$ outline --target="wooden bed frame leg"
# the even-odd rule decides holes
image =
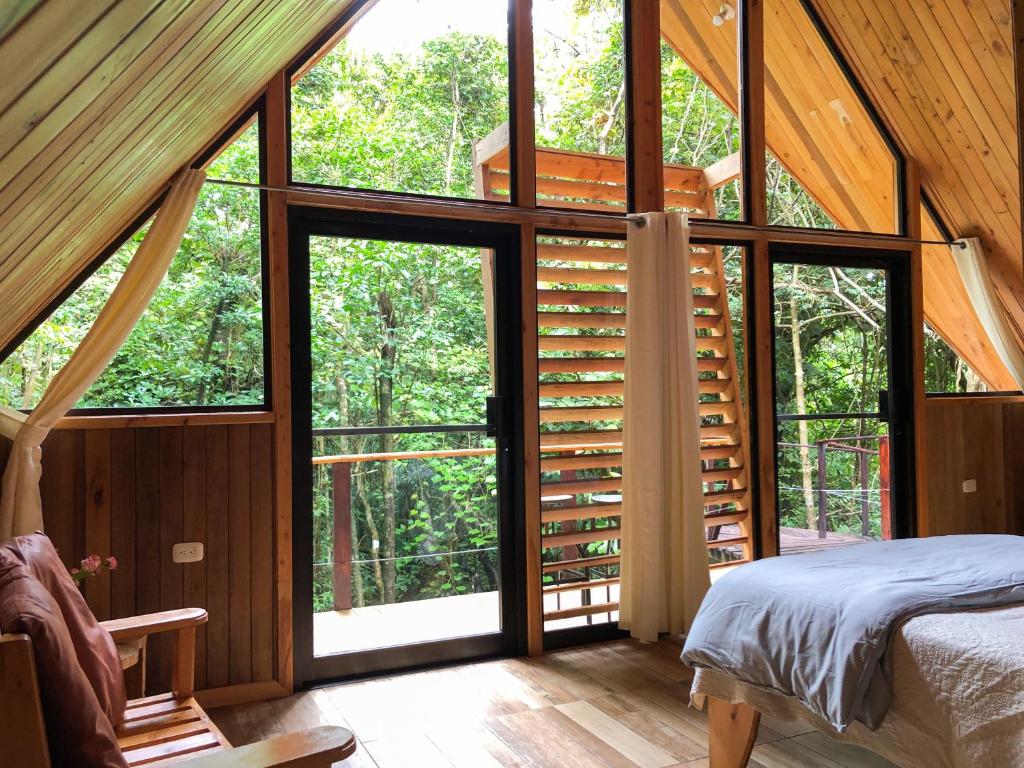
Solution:
[[[745,768],[748,764],[757,734],[761,715],[757,710],[744,703],[734,704],[709,696],[708,701],[710,768]]]

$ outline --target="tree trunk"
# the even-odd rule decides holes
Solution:
[[[32,401],[42,365],[43,357],[43,344],[39,343],[34,350],[31,367],[25,378],[22,400],[22,408],[27,409],[32,407]]]
[[[213,346],[219,333],[223,314],[227,308],[227,299],[221,298],[216,305],[203,351],[201,359],[201,368],[205,369],[210,357],[212,353]],[[197,391],[196,404],[201,406],[205,404],[207,392],[206,380],[204,378],[200,380]]]
[[[393,303],[387,291],[381,291],[377,298],[378,309],[383,338],[380,350],[380,370],[377,381],[377,414],[379,426],[390,426],[393,418],[394,378],[397,350],[395,343],[396,319]],[[384,603],[395,602],[396,565],[395,560],[396,548],[397,486],[394,462],[381,462],[384,506],[384,526],[382,543]],[[382,437],[382,450],[386,453],[395,452],[395,436],[385,433]]]
[[[801,327],[796,295],[799,265],[794,265],[790,297],[791,340],[794,366],[795,392],[797,415],[807,415],[802,350],[800,336]],[[806,514],[807,529],[816,530],[817,518],[814,496],[812,466],[809,448],[809,432],[806,420],[798,420],[798,437],[803,492]],[[825,478],[819,478],[819,482],[823,482]]]

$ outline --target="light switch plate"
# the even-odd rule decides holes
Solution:
[[[202,542],[188,542],[173,545],[172,550],[172,559],[174,563],[188,563],[202,561],[204,554],[204,547]]]
[[[977,491],[977,483],[975,479],[969,479],[962,482],[962,488],[964,493],[973,493]]]

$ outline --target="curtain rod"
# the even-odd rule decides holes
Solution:
[[[273,186],[264,184],[207,178],[206,183],[285,193],[295,191],[294,188]],[[966,244],[958,241],[918,240],[899,238],[899,242],[906,242],[924,245],[932,245],[955,246],[961,248],[967,248]],[[875,239],[879,236],[870,233],[850,232],[838,231],[845,237],[858,237],[870,239]],[[756,227],[749,225],[744,225],[749,230],[778,233],[780,229],[776,227]],[[644,226],[644,220],[641,214],[628,214],[625,218],[629,221],[636,221],[640,227]],[[814,230],[800,230],[812,232]]]
[[[967,248],[967,244],[961,241],[929,240],[904,238],[893,235],[882,235],[864,232],[852,232],[840,230],[818,230],[803,228],[743,225],[747,229],[763,232],[771,232],[776,233],[794,229],[801,232],[813,233],[817,231],[833,231],[845,237],[850,237],[876,240],[880,237],[884,237],[896,239],[898,237],[898,242],[928,245],[954,246],[962,249]],[[642,228],[645,224],[644,214],[627,214],[626,219],[637,223],[638,227]]]

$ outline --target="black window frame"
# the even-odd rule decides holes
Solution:
[[[260,188],[260,245],[263,388],[262,400],[237,404],[142,406],[123,406],[72,408],[67,416],[102,416],[235,413],[270,412],[274,401],[271,356],[270,270],[268,228],[268,191]],[[157,214],[167,195],[166,189],[64,287],[0,352],[0,365],[4,362],[62,305],[147,223]],[[190,167],[194,169],[202,168],[224,151],[238,136],[253,124],[257,126],[259,137],[259,185],[267,185],[267,119],[265,97],[261,95],[196,158]]]

